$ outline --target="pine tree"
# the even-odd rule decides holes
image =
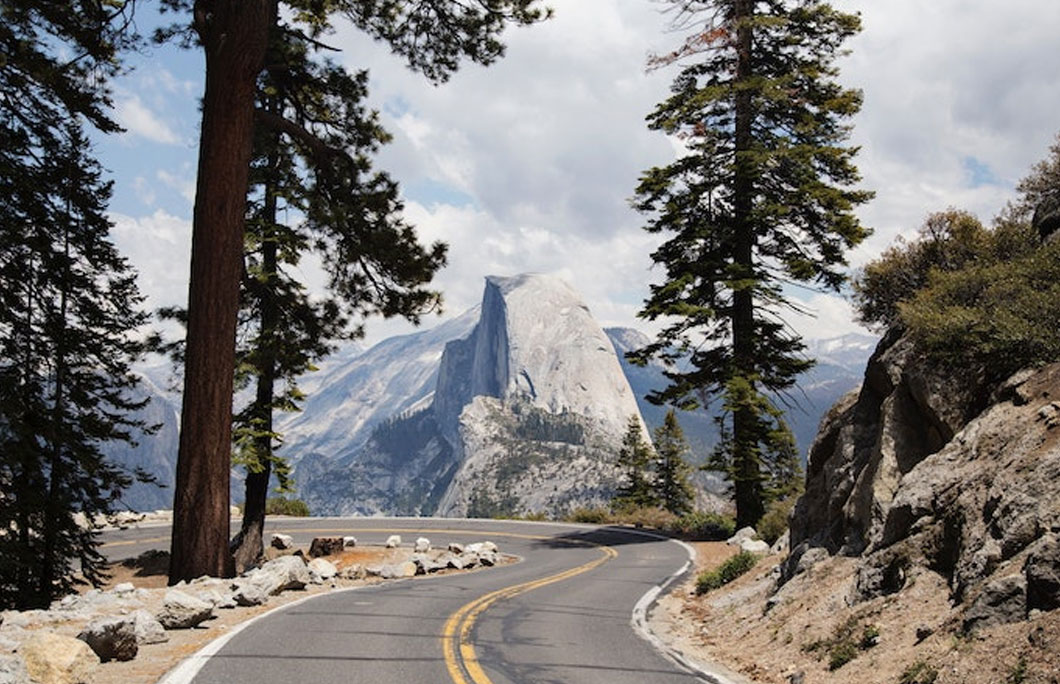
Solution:
[[[137,40],[129,29],[130,3],[0,2],[0,121],[0,531],[0,606],[41,607],[79,581],[100,582],[104,569],[95,532],[78,524],[75,512],[90,520],[97,514],[110,512],[119,494],[135,474],[121,471],[103,458],[99,445],[110,440],[130,440],[141,425],[133,416],[139,405],[127,399],[136,382],[128,367],[141,348],[131,335],[143,321],[133,272],[108,240],[110,224],[104,211],[111,192],[90,152],[83,128],[87,124],[105,133],[120,130],[106,112],[110,103],[106,83],[119,67],[118,53]]]
[[[384,173],[372,172],[370,155],[389,139],[375,112],[365,108],[368,72],[350,73],[326,60],[313,59],[321,48],[278,20],[259,85],[259,111],[288,123],[282,130],[259,126],[255,139],[246,240],[246,263],[241,298],[243,319],[237,355],[236,387],[254,383],[254,399],[234,417],[235,460],[246,468],[244,515],[240,532],[232,543],[237,572],[253,562],[263,554],[263,533],[270,478],[276,476],[281,491],[290,491],[289,466],[278,450],[283,438],[273,427],[274,411],[297,411],[303,396],[295,380],[331,351],[334,340],[361,336],[358,320],[366,314],[400,315],[417,322],[422,314],[438,306],[441,296],[423,288],[445,260],[445,245],[435,244],[429,250],[420,245],[413,229],[401,220],[397,185]],[[297,278],[299,261],[309,252],[319,255],[328,275],[328,297],[312,299]],[[296,221],[281,222],[279,214],[304,216]],[[319,146],[304,144],[310,134]]]
[[[714,0],[692,3],[670,0],[676,27],[691,33],[679,50],[654,60],[652,66],[681,65],[668,97],[648,118],[649,126],[678,138],[686,150],[674,163],[646,171],[636,190],[635,207],[649,216],[647,231],[669,236],[651,257],[667,269],[664,283],[652,286],[640,316],[668,322],[654,343],[630,357],[641,364],[656,356],[668,363],[670,385],[650,398],[689,410],[722,396],[727,438],[715,462],[733,481],[739,525],[753,525],[764,512],[771,463],[784,458],[791,433],[766,391],[783,397],[812,362],[803,356],[804,344],[784,323],[784,314],[800,308],[784,288],[792,283],[837,290],[843,282],[844,250],[857,244],[868,234],[851,212],[871,195],[851,188],[860,179],[852,160],[856,150],[844,145],[849,129],[843,122],[860,108],[860,92],[839,86],[834,61],[844,40],[860,30],[859,17],[834,10],[828,3],[811,0]]]
[[[230,575],[235,570],[228,546],[232,386],[235,367],[235,343],[243,262],[246,201],[255,122],[302,137],[305,144],[324,152],[317,139],[282,117],[256,107],[256,89],[277,15],[290,16],[293,28],[316,42],[329,31],[335,18],[345,18],[373,38],[385,42],[415,70],[437,83],[446,80],[463,58],[487,65],[504,53],[498,36],[507,23],[531,23],[545,16],[533,0],[389,0],[385,2],[292,0],[281,3],[277,0],[163,0],[165,9],[190,13],[190,24],[161,32],[160,37],[177,34],[201,47],[207,60],[193,229],[185,356],[185,384],[174,509],[170,582],[206,575]]]
[[[0,604],[37,608],[74,589],[76,569],[85,581],[98,585],[106,572],[96,532],[79,524],[74,512],[91,522],[97,514],[112,512],[122,490],[131,483],[133,475],[106,461],[99,446],[110,440],[131,441],[135,432],[146,428],[134,413],[143,405],[127,398],[138,382],[129,365],[144,349],[135,336],[136,328],[146,322],[132,269],[108,240],[110,224],[105,212],[111,185],[102,181],[98,165],[86,156],[89,144],[78,126],[69,123],[60,146],[52,150],[31,180],[44,214],[31,220],[3,223],[4,236],[0,259],[0,287],[4,292],[0,354],[0,480],[4,483],[0,516],[0,528],[11,531],[0,539]]]
[[[650,507],[658,505],[658,499],[655,493],[654,483],[650,471],[653,455],[651,446],[644,439],[640,418],[634,415],[629,418],[617,462],[623,472],[625,483],[619,487],[611,504],[618,509],[642,507]]]
[[[667,412],[663,424],[654,432],[655,456],[653,460],[654,480],[654,492],[660,507],[678,516],[691,512],[694,506],[695,493],[689,480],[691,468],[685,457],[689,452],[689,447],[676,417],[675,411],[672,409]]]

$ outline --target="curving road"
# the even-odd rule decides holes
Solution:
[[[292,681],[353,684],[535,684],[558,683],[599,684],[683,684],[717,680],[696,674],[660,652],[634,630],[630,615],[643,612],[647,594],[685,568],[689,553],[682,545],[629,529],[505,521],[438,519],[282,519],[270,522],[266,531],[291,534],[298,543],[308,543],[313,536],[355,535],[361,543],[381,543],[390,533],[402,534],[406,542],[421,534],[437,545],[491,539],[505,552],[523,557],[523,562],[477,572],[393,582],[316,596],[281,608],[247,624],[170,674],[166,684],[288,684]],[[103,550],[115,558],[137,555],[148,548],[166,548],[168,528],[155,527],[109,533]]]

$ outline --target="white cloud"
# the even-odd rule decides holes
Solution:
[[[169,145],[177,145],[181,143],[180,137],[165,121],[143,103],[140,97],[136,95],[131,95],[118,100],[116,104],[116,117],[120,125],[127,130],[128,134],[145,138],[150,141]]]
[[[535,270],[565,276],[581,293],[604,324],[647,327],[634,316],[661,269],[651,270],[648,255],[659,239],[640,230],[645,221],[627,205],[642,171],[672,159],[681,146],[646,127],[643,119],[667,93],[673,71],[644,72],[648,54],[669,50],[681,37],[668,32],[658,3],[621,0],[548,0],[557,16],[546,24],[506,31],[507,56],[487,69],[468,64],[448,83],[435,88],[410,71],[383,46],[346,26],[330,38],[348,67],[371,69],[371,102],[394,137],[376,163],[400,181],[408,194],[407,213],[427,241],[441,239],[451,244],[450,263],[435,283],[445,293],[448,314],[457,314],[479,301],[483,276]],[[864,30],[840,64],[843,82],[864,90],[866,104],[856,119],[852,142],[863,149],[856,161],[876,199],[858,212],[877,233],[849,256],[854,267],[874,258],[899,234],[913,234],[928,213],[954,206],[971,210],[987,221],[1011,198],[1013,185],[1046,151],[1059,127],[1055,115],[1060,103],[1060,70],[1055,70],[1055,34],[1060,25],[1060,4],[1029,0],[975,3],[968,0],[834,0],[839,9],[862,11]],[[149,63],[129,93],[118,93],[125,124],[139,138],[172,144],[194,128],[198,75]],[[791,319],[792,327],[808,337],[830,337],[852,330],[849,305],[833,295],[811,295],[804,299],[819,315],[813,320]],[[188,166],[169,166],[154,177],[189,197],[194,166],[194,146],[187,146]],[[171,217],[154,216],[127,220],[136,227],[167,225]],[[372,324],[368,331],[374,339],[401,326]],[[186,282],[168,281],[181,301],[186,295]],[[969,170],[971,162],[983,172],[977,180]]]
[[[135,217],[118,214],[110,215],[115,224],[112,234],[116,245],[138,269],[140,290],[147,298],[146,307],[152,310],[163,306],[186,305],[190,265],[191,221],[170,214],[162,210],[156,210],[152,215]]]
[[[196,187],[194,173],[191,176],[174,174],[164,169],[160,169],[155,173],[159,180],[168,187],[178,192],[182,198],[186,200],[189,205],[193,205],[195,197]]]

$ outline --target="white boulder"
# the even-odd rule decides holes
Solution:
[[[766,542],[762,540],[745,539],[740,542],[740,550],[757,555],[766,555],[770,553],[770,545]]]
[[[738,546],[746,539],[754,539],[757,535],[756,530],[752,527],[748,526],[740,529],[730,538],[726,540],[726,544],[734,546]]]
[[[170,589],[164,596],[162,610],[155,616],[165,629],[188,629],[194,627],[213,616],[213,606],[209,603],[178,590]]]
[[[153,615],[146,610],[140,609],[133,612],[130,617],[132,618],[134,625],[134,630],[137,641],[139,645],[162,643],[166,642],[170,639],[166,634],[163,626]]]
[[[326,581],[335,577],[338,573],[336,566],[329,561],[323,558],[316,558],[309,562],[308,567],[309,571],[316,574],[322,581]]]
[[[294,547],[293,538],[289,535],[275,533],[271,535],[270,541],[270,545],[274,548],[281,550],[288,550]]]
[[[19,650],[30,678],[37,684],[79,684],[88,681],[101,661],[86,643],[74,638],[43,631],[36,631],[28,640],[24,642]]]
[[[386,548],[398,548],[401,544],[402,540],[400,535],[392,535],[387,538],[385,544]]]

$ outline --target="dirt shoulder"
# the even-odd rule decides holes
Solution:
[[[951,684],[1060,683],[1060,609],[1038,614],[1023,622],[986,628],[969,637],[961,633],[957,613],[950,604],[948,587],[939,575],[926,571],[910,579],[902,591],[876,600],[853,604],[851,598],[855,559],[836,557],[823,561],[776,593],[774,570],[782,559],[781,555],[764,556],[752,570],[729,585],[702,596],[694,595],[695,577],[701,571],[714,568],[737,551],[723,542],[693,543],[697,553],[696,573],[660,600],[651,617],[651,628],[665,641],[694,660],[718,664],[736,673],[743,681],[776,684],[845,684],[851,682],[889,684]]]

